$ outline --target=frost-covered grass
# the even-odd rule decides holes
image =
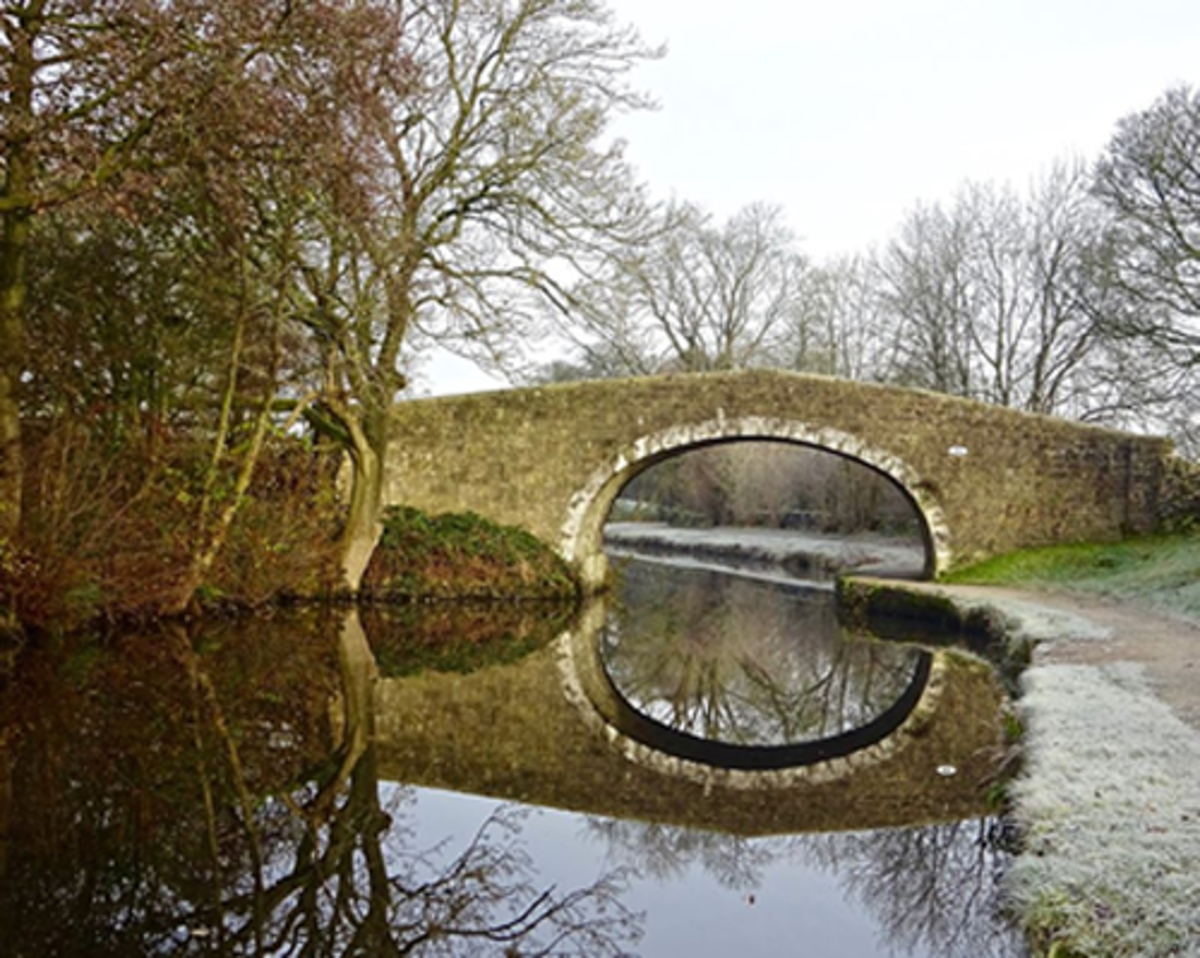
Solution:
[[[981,584],[1032,585],[1145,603],[1161,610],[1200,621],[1200,535],[1194,534],[1148,537],[1107,544],[1064,545],[1024,551],[1001,556],[951,574],[946,581]]]
[[[1200,957],[1200,736],[1159,699],[1134,663],[1098,665],[1035,664],[1023,674],[1021,706],[1027,730],[1024,771],[1009,787],[1015,813],[1027,841],[1006,879],[1009,895],[1039,954],[1052,956],[1109,956],[1113,958]],[[1059,546],[1008,554],[956,573],[948,581],[1029,587],[1121,600],[1200,623],[1200,536],[1193,533],[1104,544]],[[1071,643],[1085,636],[1048,620],[1053,640]],[[1028,617],[1015,613],[1017,628]]]
[[[1030,738],[1038,745],[1028,753],[1026,770],[1010,790],[1027,842],[1007,878],[1012,901],[1040,950],[1056,956],[1200,956],[1200,739],[1146,688],[1136,665],[1042,666],[1028,672],[1022,705]]]

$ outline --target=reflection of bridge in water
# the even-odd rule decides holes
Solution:
[[[992,774],[1002,694],[988,666],[950,651],[933,653],[928,682],[921,682],[915,706],[885,738],[846,754],[804,766],[772,769],[722,768],[666,751],[628,734],[607,718],[589,693],[605,680],[594,650],[606,615],[603,601],[588,603],[576,629],[516,663],[483,669],[467,675],[426,672],[408,677],[378,680],[375,689],[375,728],[381,777],[596,814],[752,834],[881,827],[966,818],[985,813],[979,782]],[[944,778],[937,769],[952,765],[959,773]]]
[[[931,654],[907,643],[877,641],[840,625],[833,589],[786,579],[762,580],[735,565],[718,570],[629,557],[618,562],[612,607],[599,641],[576,645],[579,660],[590,660],[578,675],[599,678],[585,683],[588,697],[607,722],[626,736],[659,751],[709,766],[740,769],[779,769],[821,762],[869,748],[899,729],[920,701],[931,671]]]

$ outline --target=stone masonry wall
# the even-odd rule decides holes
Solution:
[[[1166,529],[1200,531],[1200,463],[1190,461],[1176,455],[1167,459],[1159,506],[1160,524]]]
[[[645,466],[690,446],[738,438],[786,438],[834,449],[889,473],[910,494],[929,525],[935,572],[1016,548],[1066,541],[1103,541],[1156,528],[1161,517],[1179,508],[1180,468],[1167,440],[1134,436],[937,394],[814,376],[764,371],[586,382],[402,403],[394,409],[386,498],[435,512],[472,510],[500,522],[523,525],[583,567],[598,553],[600,529],[618,489]]]

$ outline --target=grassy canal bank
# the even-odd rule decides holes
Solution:
[[[1138,604],[1200,623],[1200,533],[1134,539],[1115,543],[1056,546],[1004,555],[944,577],[946,583],[1020,587],[1046,591],[1061,591],[1084,597],[1094,597]]]
[[[1014,628],[1034,637],[1034,656],[1021,678],[1020,710],[1026,727],[1024,768],[1010,788],[1013,813],[1023,836],[1023,850],[1006,879],[1011,900],[1037,954],[1051,956],[1200,956],[1200,661],[1200,538],[1194,534],[1133,540],[1116,544],[1056,547],[1005,556],[961,572],[935,587],[963,605],[996,609]]]

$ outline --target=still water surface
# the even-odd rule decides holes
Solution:
[[[839,627],[832,589],[817,583],[791,583],[759,579],[715,569],[632,558],[621,562],[616,602],[600,639],[600,656],[616,691],[639,713],[678,732],[709,741],[752,749],[834,741],[879,722],[922,678],[928,654],[915,646],[876,640]]]
[[[996,823],[982,814],[918,827],[759,836],[688,827],[663,814],[641,818],[591,812],[570,785],[589,773],[512,741],[522,707],[572,739],[573,761],[602,761],[600,777],[620,793],[611,749],[601,740],[585,741],[544,689],[560,675],[552,639],[563,623],[474,613],[461,620],[445,610],[426,618],[364,616],[366,629],[325,612],[32,645],[0,672],[0,940],[5,955],[191,954],[676,955],[1021,955],[1023,950],[998,915]],[[750,747],[835,734],[863,721],[911,675],[911,654],[811,638],[810,624],[833,619],[787,587],[748,586],[737,577],[666,587],[628,577],[618,618],[595,641],[605,648],[611,674],[636,685],[628,699],[649,712],[710,716],[685,725],[688,734],[713,732]],[[639,594],[664,591],[703,597],[703,615],[638,608]],[[668,639],[637,621],[688,622]],[[466,637],[446,658],[444,636],[456,628]],[[800,701],[815,685],[826,691],[818,709]],[[546,698],[530,703],[511,690],[533,688]],[[579,811],[548,808],[551,791]],[[713,680],[721,674],[735,677],[728,692]],[[398,718],[394,700],[416,707]],[[652,647],[635,649],[639,629]]]

